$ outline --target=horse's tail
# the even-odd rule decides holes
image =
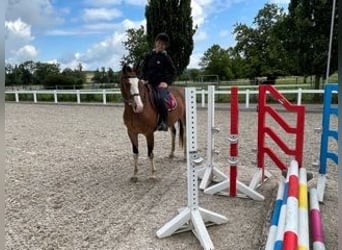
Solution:
[[[184,138],[185,129],[186,123],[185,125],[185,120],[179,119],[179,143],[180,147],[182,147],[183,149],[184,145],[185,141],[184,142],[185,136]]]

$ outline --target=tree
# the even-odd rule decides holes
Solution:
[[[195,32],[192,19],[191,10],[191,0],[167,0],[163,1],[157,0],[150,0],[146,6],[145,15],[147,22],[147,40],[150,47],[154,47],[154,40],[157,34],[161,32],[166,32],[170,38],[170,46],[167,51],[175,63],[178,75],[182,74],[189,63],[193,48],[193,36]]]
[[[63,89],[71,89],[75,87],[75,78],[69,75],[57,74],[49,74],[45,79],[44,83],[44,87],[48,89],[51,88],[55,88],[58,86],[63,86]]]
[[[149,50],[149,46],[147,42],[147,37],[145,33],[143,25],[139,27],[141,28],[135,29],[134,28],[126,30],[127,36],[127,40],[123,42],[124,48],[128,51],[128,55],[122,57],[121,62],[122,65],[126,63],[135,65],[136,64],[140,62],[143,58],[144,53]]]
[[[75,70],[73,70],[70,68],[66,68],[62,71],[62,75],[68,80],[65,80],[67,86],[71,81],[68,79],[72,79],[74,83],[73,84],[77,85],[77,88],[81,88],[83,84],[85,81],[85,74],[82,70],[82,64],[79,64]]]
[[[231,61],[229,57],[229,53],[218,45],[216,44],[215,44],[205,52],[203,57],[201,58],[200,65],[204,71],[205,74],[212,75],[217,75],[219,76],[221,80],[228,80],[233,78],[233,74],[231,68]]]
[[[22,74],[18,66],[19,65],[12,66],[11,64],[7,63],[5,66],[5,84],[6,86],[17,85],[22,84],[22,78],[21,76]]]
[[[54,63],[50,64],[51,63],[45,63],[37,62],[36,65],[34,76],[37,82],[37,84],[42,84],[43,86],[46,82],[47,77],[50,75],[59,75],[60,73],[60,71],[59,64]]]
[[[291,0],[289,7],[289,13],[286,22],[286,32],[288,35],[285,44],[292,57],[295,64],[298,65],[298,72],[306,76],[311,75],[315,75],[315,81],[314,86],[317,90],[320,86],[320,79],[325,76],[327,63],[332,9],[332,1],[322,0]],[[336,72],[338,65],[337,39],[338,33],[338,8],[336,7],[332,48],[330,68],[332,72]],[[338,5],[338,1],[336,1],[336,5]]]
[[[92,79],[94,82],[95,83],[101,83],[102,75],[98,68],[97,68],[94,73],[94,75]]]
[[[114,70],[113,72],[112,68],[109,67],[107,73],[108,81],[109,83],[113,83],[114,81],[115,75],[114,74]]]
[[[281,27],[279,25],[285,17],[283,9],[279,8],[274,4],[266,4],[263,9],[259,10],[258,14],[254,19],[254,27],[249,27],[244,24],[236,24],[235,26],[234,33],[236,36],[237,43],[235,47],[236,52],[244,59],[247,66],[248,77],[253,78],[257,76],[277,76],[287,74],[287,54],[281,41],[277,35]]]

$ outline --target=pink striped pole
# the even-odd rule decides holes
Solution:
[[[306,169],[302,167],[302,168],[299,169],[299,215],[298,236],[299,236],[298,243],[298,250],[309,250],[309,231],[308,210],[308,197],[307,180],[307,176]]]
[[[284,236],[283,250],[297,250],[298,244],[298,193],[299,189],[298,170],[298,161],[292,160],[288,169],[289,178],[288,193],[288,197],[286,215],[285,231]]]
[[[317,189],[315,188],[311,188],[310,191],[310,216],[311,232],[311,236],[313,244],[313,250],[325,250],[325,245],[324,238],[323,229],[321,221],[321,216],[319,206]]]

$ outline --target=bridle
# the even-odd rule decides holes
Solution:
[[[135,105],[134,97],[139,96],[140,96],[140,93],[134,93],[129,95],[129,99],[124,98],[124,102],[128,104],[128,105],[133,107],[134,103]],[[130,76],[126,76],[122,77],[125,79],[136,78],[138,77],[135,75],[131,75]]]

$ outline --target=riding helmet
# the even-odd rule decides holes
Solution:
[[[156,37],[155,41],[159,40],[165,42],[168,46],[169,44],[169,35],[168,37],[167,33],[163,32],[161,33],[159,33]]]

